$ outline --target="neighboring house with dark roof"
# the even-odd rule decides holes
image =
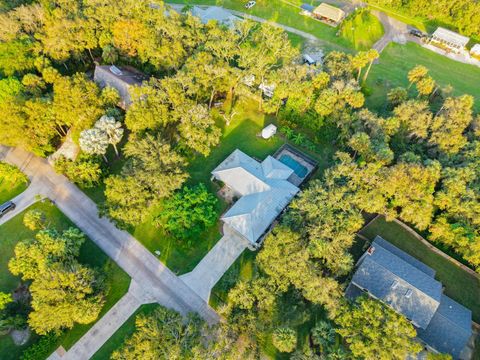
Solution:
[[[260,163],[238,149],[231,154],[216,168],[212,172],[213,178],[224,183],[239,199],[234,204],[221,218],[224,223],[248,241],[252,249],[257,248],[271,225],[298,192],[299,188],[287,180],[295,171],[271,156],[269,156]]]
[[[102,88],[109,86],[117,90],[121,100],[119,106],[126,110],[132,102],[130,92],[132,87],[137,86],[141,86],[143,81],[147,79],[145,75],[135,69],[128,67],[119,67],[112,65],[96,65],[94,73],[94,81]]]
[[[442,284],[435,279],[435,271],[431,268],[407,254],[382,238],[377,236],[370,247],[357,263],[357,269],[346,291],[346,296],[352,299],[366,292],[371,296],[381,301],[406,317],[415,327],[417,331],[417,336],[430,350],[442,353],[449,353],[455,358],[459,358],[472,334],[471,325],[472,312],[443,294]]]

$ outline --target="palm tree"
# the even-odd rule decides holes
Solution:
[[[292,141],[297,145],[299,145],[303,143],[305,139],[305,137],[300,133],[298,133],[293,136]]]
[[[379,58],[380,55],[379,55],[378,51],[374,49],[371,49],[367,51],[366,56],[369,62],[369,65],[365,74],[364,73],[363,82],[365,82],[368,76],[372,65],[375,60]]]
[[[108,142],[113,145],[117,158],[119,154],[116,144],[120,142],[122,138],[124,133],[124,129],[122,127],[121,123],[116,121],[114,117],[104,115],[95,123],[95,128],[105,132],[108,138]]]

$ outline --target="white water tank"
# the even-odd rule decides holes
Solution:
[[[270,124],[263,129],[261,134],[263,139],[268,139],[276,134],[277,130],[277,128],[275,125],[271,124]]]

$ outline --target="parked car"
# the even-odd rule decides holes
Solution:
[[[254,0],[247,2],[245,6],[246,9],[249,9],[256,5],[256,1],[252,1]]]
[[[425,34],[419,30],[415,29],[412,29],[409,31],[410,35],[420,38],[423,38],[427,35]]]
[[[16,207],[16,205],[11,201],[9,201],[1,205],[0,206],[0,218],[10,211],[14,210]]]

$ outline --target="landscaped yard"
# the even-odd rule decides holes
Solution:
[[[90,360],[105,360],[109,359],[112,352],[120,347],[126,339],[132,335],[135,330],[135,320],[136,316],[141,314],[146,315],[150,314],[161,305],[157,304],[147,304],[141,306],[112,336],[108,340],[94,355]]]
[[[100,268],[107,274],[107,282],[111,285],[106,300],[106,301],[99,318],[104,314],[127,292],[130,281],[129,276],[120,268],[104,253],[92,241],[88,240],[82,246],[79,259],[81,263]],[[13,255],[15,245],[19,241],[33,236],[34,232],[26,228],[23,224],[23,213],[18,215],[6,223],[0,226],[0,291],[9,292],[13,290],[19,283],[20,279],[12,275],[8,269],[8,261]],[[53,205],[49,201],[45,201],[34,204],[28,209],[40,209],[45,213],[50,225],[60,231],[64,230],[71,226],[75,225]],[[60,345],[67,349],[71,347],[93,324],[86,325],[77,325],[73,328],[62,335],[51,351]],[[16,347],[11,341],[9,336],[2,336],[0,339],[0,360],[20,359],[20,355],[24,348]],[[38,337],[34,336],[31,342],[37,341]]]
[[[356,50],[367,50],[371,48],[375,42],[376,42],[383,36],[384,32],[382,23],[373,15],[368,11],[359,11],[352,14],[343,21],[340,28],[341,36],[349,41]]]
[[[480,79],[480,68],[475,66],[461,63],[450,59],[424,48],[417,44],[409,42],[405,45],[401,45],[393,43],[388,46],[382,53],[378,63],[373,66],[367,81],[367,86],[371,92],[371,95],[367,97],[366,106],[383,112],[387,103],[386,96],[389,89],[400,86],[408,86],[407,72],[417,65],[424,65],[429,69],[429,73],[441,87],[452,86],[452,95],[470,94],[475,97],[475,103],[474,107],[477,112],[480,111],[480,93],[479,89]]]
[[[480,322],[480,279],[466,272],[448,260],[433,252],[426,246],[415,238],[408,232],[395,222],[388,222],[381,216],[362,230],[360,233],[372,241],[376,235],[378,235],[426,264],[436,270],[436,274],[435,278],[441,282],[445,288],[445,294],[472,310],[474,321]]]

